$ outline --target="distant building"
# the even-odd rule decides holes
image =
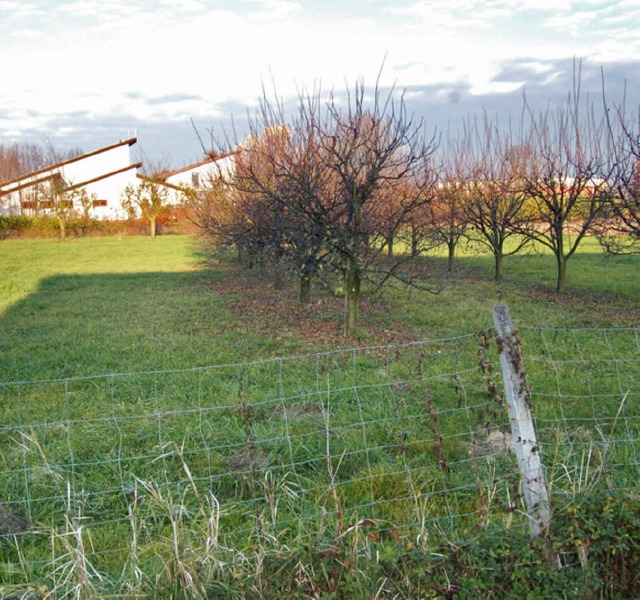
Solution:
[[[233,169],[234,165],[234,157],[239,152],[235,151],[226,154],[220,155],[213,154],[201,161],[173,171],[165,171],[158,174],[154,179],[163,183],[174,190],[172,203],[180,203],[180,192],[186,190],[192,190],[196,192],[206,187],[209,181],[216,178],[229,175]]]
[[[123,190],[128,186],[138,185],[137,170],[142,163],[132,163],[130,150],[132,145],[136,143],[136,138],[131,138],[86,154],[61,162],[17,178],[0,182],[0,215],[25,214],[29,215],[48,214],[54,206],[54,195],[84,189],[87,194],[88,207],[73,207],[86,210],[91,217],[99,219],[114,219],[125,218],[126,214],[121,203]]]
[[[85,206],[74,205],[73,208],[97,219],[125,219],[130,213],[123,205],[125,189],[138,187],[142,181],[150,181],[165,186],[168,191],[168,204],[177,205],[184,203],[184,191],[201,191],[214,178],[227,175],[233,170],[235,151],[222,155],[212,155],[197,163],[172,171],[165,171],[148,178],[136,171],[143,163],[132,163],[130,150],[137,138],[132,138],[9,180],[0,181],[0,215],[26,214],[30,216],[51,214],[62,196],[62,202],[77,202],[66,198],[77,198],[79,194],[70,194],[75,190],[85,190]]]

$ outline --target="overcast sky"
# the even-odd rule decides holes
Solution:
[[[48,140],[60,148],[78,147],[87,152],[137,134],[139,148],[154,162],[164,158],[174,168],[202,159],[202,151],[191,124],[191,118],[206,138],[208,127],[220,132],[232,115],[240,131],[264,84],[274,81],[281,97],[294,96],[297,88],[321,83],[323,89],[340,89],[360,78],[372,86],[383,62],[382,84],[406,88],[409,107],[424,117],[429,127],[443,128],[483,109],[497,115],[519,114],[523,87],[531,101],[541,106],[564,98],[571,88],[573,58],[582,59],[583,89],[597,99],[600,94],[600,67],[604,67],[608,99],[619,103],[626,79],[629,102],[634,109],[640,101],[640,0],[337,0],[0,0],[0,142]]]

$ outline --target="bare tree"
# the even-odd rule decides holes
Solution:
[[[610,201],[604,216],[598,227],[598,235],[602,245],[609,253],[640,253],[640,114],[627,116],[625,100],[619,105],[611,109],[604,98],[604,105],[611,152],[614,158],[615,167],[611,185]]]
[[[41,169],[56,161],[49,156],[41,147],[35,144],[27,143],[16,143],[10,146],[6,146],[0,143],[0,181],[13,179],[34,171]]]
[[[236,232],[238,228],[237,222],[240,217],[240,212],[233,201],[231,189],[222,178],[211,177],[200,190],[191,192],[187,196],[187,202],[193,213],[192,220],[199,229],[202,237],[211,248],[231,247],[236,245]]]
[[[464,238],[468,228],[467,215],[464,208],[469,195],[471,183],[468,167],[470,163],[469,148],[462,139],[455,139],[447,137],[439,168],[439,178],[435,200],[427,208],[427,233],[433,246],[445,245],[447,252],[447,271],[451,274],[455,269],[455,261],[456,251],[460,242]]]
[[[468,195],[462,206],[466,222],[470,227],[471,237],[490,251],[494,259],[494,278],[497,282],[502,277],[502,266],[504,257],[519,253],[531,239],[520,234],[525,217],[523,210],[526,199],[523,177],[529,154],[527,146],[522,144],[520,140],[514,141],[511,130],[501,131],[497,124],[490,122],[485,113],[482,126],[477,123],[469,124],[465,138],[470,163],[467,168],[468,178]]]
[[[527,213],[526,226],[520,228],[522,232],[536,242],[550,249],[555,257],[557,268],[556,291],[564,292],[567,282],[567,263],[574,254],[587,233],[591,231],[606,206],[610,193],[610,181],[614,165],[605,138],[606,132],[604,118],[597,119],[591,105],[586,103],[582,114],[578,72],[576,82],[567,102],[536,117],[529,109],[531,121],[527,143],[532,151],[527,165],[524,180],[527,197],[526,209]]]
[[[238,231],[236,245],[258,237],[276,264],[285,259],[289,269],[299,277],[301,301],[308,301],[310,282],[323,266],[338,271],[343,278],[345,293],[345,333],[350,337],[356,330],[362,284],[366,277],[380,286],[392,277],[400,277],[400,268],[412,255],[400,255],[390,262],[384,260],[380,237],[408,226],[410,217],[431,200],[433,177],[424,175],[431,169],[430,158],[435,146],[433,140],[425,141],[422,135],[422,123],[417,123],[407,114],[402,100],[394,101],[393,92],[383,97],[377,85],[369,104],[363,84],[358,83],[353,91],[348,90],[344,106],[333,94],[324,105],[319,91],[299,93],[297,112],[288,119],[280,102],[271,100],[264,93],[257,116],[250,121],[251,135],[243,144],[234,172],[227,185],[236,217],[233,222],[247,225],[244,232]]]
[[[290,120],[282,152],[272,153],[272,158],[276,159],[276,169],[281,183],[279,200],[283,205],[283,212],[286,216],[285,245],[292,272],[297,276],[299,283],[299,299],[304,305],[310,301],[312,283],[318,276],[324,267],[331,264],[331,252],[326,242],[325,230],[322,219],[317,218],[319,214],[324,214],[324,196],[330,187],[331,175],[318,158],[321,145],[321,130],[318,126],[318,95],[300,95],[299,100],[300,104],[298,113]],[[284,112],[282,106],[278,105],[277,119],[284,120]],[[266,103],[263,114],[269,114]]]
[[[0,143],[0,181],[14,179],[35,171],[46,168],[47,166],[62,162],[82,154],[82,150],[78,148],[63,150],[56,148],[51,140],[45,138],[43,146],[34,143],[22,142],[6,146]]]
[[[353,92],[348,91],[345,107],[332,96],[329,100],[327,118],[322,121],[318,157],[330,174],[329,185],[322,204],[310,214],[317,222],[321,222],[331,251],[333,265],[343,274],[345,291],[345,334],[350,337],[355,331],[358,319],[362,283],[365,278],[373,278],[379,286],[398,274],[401,266],[411,256],[402,256],[391,263],[380,261],[384,248],[371,242],[383,231],[398,231],[408,223],[410,215],[416,213],[432,199],[432,190],[425,187],[404,185],[408,181],[415,183],[431,181],[423,176],[423,170],[430,170],[430,158],[435,148],[434,140],[425,141],[422,132],[422,123],[416,123],[407,113],[402,99],[394,102],[393,91],[383,96],[377,85],[373,91],[371,104],[367,105],[364,85],[357,83]],[[392,211],[385,210],[389,197],[393,197],[397,208]],[[385,213],[384,228],[380,224],[380,216]]]

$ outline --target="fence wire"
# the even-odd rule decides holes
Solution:
[[[9,581],[15,572],[62,569],[79,546],[96,575],[122,581],[135,576],[141,563],[161,562],[179,546],[228,560],[248,558],[257,548],[278,551],[340,539],[386,540],[403,546],[429,548],[464,538],[480,528],[528,528],[517,465],[513,454],[493,332],[401,345],[349,349],[261,361],[179,370],[0,384],[0,549],[3,578]],[[639,329],[577,330],[521,328],[522,348],[531,394],[532,408],[554,504],[601,486],[637,493],[639,477],[640,338]]]

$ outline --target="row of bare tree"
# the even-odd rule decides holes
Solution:
[[[286,270],[300,281],[300,301],[308,303],[311,281],[326,268],[341,273],[345,286],[345,333],[350,336],[356,327],[361,286],[366,279],[379,286],[394,277],[416,285],[423,281],[413,259],[437,245],[447,245],[451,271],[457,243],[468,236],[487,247],[495,259],[495,279],[501,278],[503,258],[536,243],[549,248],[557,261],[557,291],[566,289],[568,263],[587,233],[597,233],[610,250],[628,247],[640,238],[638,160],[640,156],[638,130],[630,126],[621,107],[597,111],[592,104],[581,102],[578,85],[564,103],[535,115],[525,101],[519,125],[504,127],[487,117],[466,120],[458,137],[425,135],[424,123],[407,113],[402,97],[393,92],[383,95],[377,86],[370,95],[359,83],[342,98],[331,94],[325,102],[318,91],[301,93],[293,116],[264,93],[257,114],[250,119],[250,136],[238,145],[235,170],[217,174],[194,202],[196,220],[209,242],[216,246],[234,246],[248,261],[273,265],[278,286]],[[228,148],[228,142],[213,146],[220,154]]]

